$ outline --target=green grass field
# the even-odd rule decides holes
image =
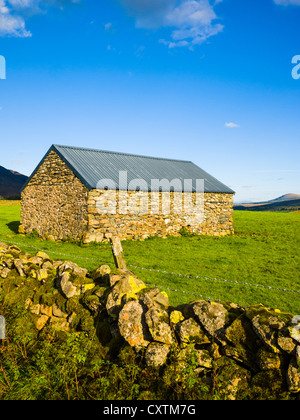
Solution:
[[[128,265],[201,277],[197,279],[131,268],[142,279],[149,284],[156,285],[168,293],[172,306],[203,298],[214,300],[229,301],[245,306],[260,303],[296,314],[300,314],[300,293],[295,293],[300,291],[299,264],[300,234],[300,214],[294,213],[244,212],[235,211],[234,215],[236,232],[234,236],[218,238],[200,236],[162,239],[163,238],[152,238],[142,242],[130,241],[122,243]],[[3,205],[0,208],[0,240],[18,244],[23,249],[33,254],[38,249],[45,250],[52,259],[71,260],[83,267],[92,269],[102,264],[114,265],[109,244],[99,244],[83,245],[65,242],[56,243],[40,240],[34,237],[22,237],[17,233],[20,217],[20,205],[11,206]],[[289,289],[288,292],[266,288]],[[182,292],[175,292],[168,289],[176,289]]]

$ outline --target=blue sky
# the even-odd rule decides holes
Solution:
[[[48,0],[0,0],[0,54],[6,59],[6,80],[0,80],[0,130],[1,152],[0,165],[30,175],[52,143],[95,148],[193,161],[236,191],[235,201],[271,199],[286,193],[300,193],[299,145],[300,141],[300,79],[296,80],[292,77],[292,58],[300,53],[300,0]]]

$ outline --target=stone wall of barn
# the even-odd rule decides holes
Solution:
[[[59,239],[72,238],[80,240],[87,230],[88,224],[88,210],[87,201],[89,191],[74,174],[53,150],[46,158],[22,193],[21,210],[21,222],[20,233],[30,233],[35,231],[42,237],[55,240]]]
[[[131,191],[127,192],[96,190],[88,190],[56,153],[52,151],[43,162],[22,193],[21,220],[20,233],[30,233],[35,231],[42,237],[47,239],[58,240],[70,238],[87,242],[99,242],[117,234],[121,240],[136,239],[143,239],[155,235],[163,237],[180,235],[180,231],[191,232],[197,234],[220,236],[233,233],[233,194],[225,194],[207,193],[203,194],[187,193],[184,197],[178,193],[156,193]],[[203,218],[198,224],[199,208],[202,209]]]
[[[100,241],[110,235],[118,235],[121,240],[136,239],[142,240],[148,237],[157,235],[162,237],[173,236],[179,236],[183,227],[185,232],[215,236],[222,236],[234,233],[233,214],[233,194],[207,193],[203,194],[193,193],[185,193],[188,203],[174,192],[166,193],[161,192],[153,194],[149,192],[138,192],[128,191],[126,198],[118,196],[123,192],[93,190],[89,192],[88,207],[88,231],[84,238],[85,242]],[[191,206],[195,207],[197,199],[202,210],[198,215],[199,206],[196,211],[191,210]],[[203,217],[197,224],[197,218],[203,211]],[[178,209],[184,210],[179,214]]]

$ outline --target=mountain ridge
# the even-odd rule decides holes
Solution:
[[[0,166],[0,194],[3,198],[7,198],[11,196],[18,196],[20,195],[20,191],[25,183],[28,179],[28,177],[13,170],[8,169],[4,168],[6,167]]]
[[[279,202],[285,201],[298,200],[300,199],[300,194],[297,194],[289,193],[272,200],[269,200],[270,203]]]
[[[268,201],[253,203],[237,203],[233,206],[235,210],[256,211],[300,211],[300,194],[289,193],[284,195]]]

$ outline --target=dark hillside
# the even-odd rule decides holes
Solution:
[[[25,183],[27,181],[28,177],[17,172],[10,170],[7,169],[1,166],[0,167],[0,196],[7,198],[7,197],[19,195],[21,189]]]

